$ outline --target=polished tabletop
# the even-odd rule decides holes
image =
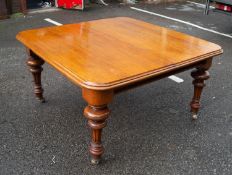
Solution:
[[[121,17],[104,19],[73,24],[29,30],[21,32],[17,35],[17,39],[21,41],[26,46],[43,59],[68,77],[78,85],[92,89],[108,89],[125,84],[125,83],[138,81],[149,76],[154,76],[166,71],[174,70],[178,68],[222,53],[221,47],[213,43],[191,36],[158,26],[130,18]]]

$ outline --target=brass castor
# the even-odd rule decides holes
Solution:
[[[100,160],[101,159],[97,159],[91,158],[91,163],[92,165],[96,165],[99,164]]]
[[[197,120],[198,117],[196,113],[195,115],[194,112],[192,115],[192,119],[195,120]]]
[[[45,103],[46,102],[45,98],[41,98],[43,99],[38,99],[41,103]]]

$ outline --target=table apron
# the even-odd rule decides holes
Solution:
[[[158,74],[160,75],[155,75],[151,77],[146,78],[142,80],[138,81],[128,84],[123,85],[115,88],[114,91],[115,94],[118,93],[134,88],[144,85],[145,85],[152,82],[159,80],[172,75],[183,72],[190,69],[197,68],[197,67],[202,65],[206,63],[207,61],[208,60],[213,58],[209,58],[207,59],[192,63],[192,64],[184,66],[185,67],[177,68],[178,69],[168,71],[164,73]]]

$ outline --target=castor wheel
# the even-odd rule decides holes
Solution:
[[[197,114],[192,114],[192,118],[193,120],[197,120],[198,117]]]
[[[99,164],[100,160],[101,159],[97,159],[91,158],[91,163],[92,165],[96,165]]]

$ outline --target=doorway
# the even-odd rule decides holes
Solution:
[[[55,0],[27,0],[27,9],[30,9],[28,10],[33,9],[31,10],[36,9],[45,8],[54,7],[55,5]]]

